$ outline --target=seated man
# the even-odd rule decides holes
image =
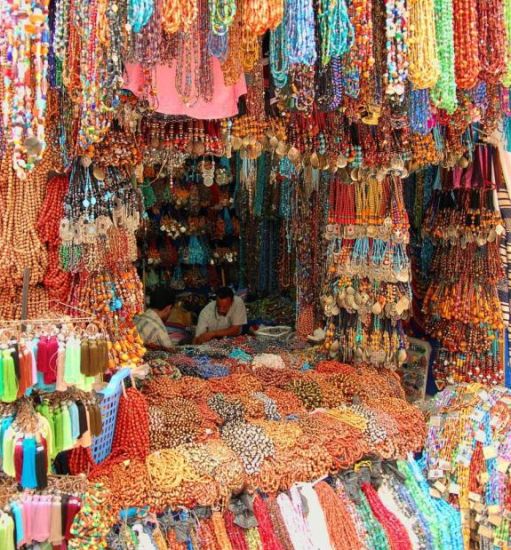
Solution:
[[[194,344],[203,344],[215,338],[232,337],[237,336],[241,334],[242,326],[247,323],[247,317],[245,305],[242,299],[234,295],[233,290],[227,287],[221,287],[216,294],[216,301],[209,303],[200,313],[196,330]]]
[[[145,344],[169,349],[173,348],[173,343],[168,334],[165,323],[175,303],[175,297],[173,293],[163,288],[158,288],[150,295],[149,307],[144,313],[134,318],[136,327],[141,337]]]

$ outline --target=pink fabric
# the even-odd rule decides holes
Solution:
[[[201,98],[191,106],[185,105],[175,88],[175,79],[176,65],[174,61],[171,66],[165,65],[157,65],[153,72],[153,83],[158,103],[157,112],[170,115],[182,115],[204,120],[232,117],[238,114],[237,102],[239,97],[247,92],[245,78],[243,74],[234,86],[225,86],[220,63],[217,58],[211,57],[213,80],[213,97],[211,102],[206,102]],[[141,64],[129,64],[125,66],[126,72],[125,77],[126,81],[124,87],[138,97],[143,94],[145,80]]]

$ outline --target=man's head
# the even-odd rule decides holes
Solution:
[[[158,314],[162,320],[166,320],[170,313],[174,305],[175,301],[175,296],[173,292],[169,290],[162,288],[158,288],[152,292],[150,296],[149,307],[158,313]]]
[[[216,295],[216,306],[218,314],[225,317],[228,313],[233,303],[234,298],[234,294],[231,288],[227,287],[222,287],[217,290]]]

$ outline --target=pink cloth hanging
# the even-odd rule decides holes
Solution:
[[[186,105],[175,88],[176,61],[170,65],[157,65],[152,72],[153,84],[158,104],[156,109],[159,113],[171,115],[182,115],[197,119],[206,120],[225,118],[234,116],[238,114],[238,98],[247,93],[245,77],[242,73],[237,83],[231,87],[225,85],[220,63],[217,58],[211,57],[211,64],[213,83],[213,96],[211,102],[205,102],[201,97],[191,106]],[[138,97],[143,97],[146,82],[141,64],[127,64],[125,66],[125,88]]]

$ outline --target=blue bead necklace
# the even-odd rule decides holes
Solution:
[[[153,0],[128,0],[128,22],[131,26],[132,32],[138,33],[145,27],[151,18],[154,12],[154,4]]]
[[[430,108],[429,89],[424,89],[420,90],[412,89],[410,93],[409,117],[410,127],[412,132],[423,136],[430,132],[429,128]]]
[[[335,57],[340,58],[346,54],[352,46],[354,38],[354,30],[349,18],[347,6],[345,0],[337,0],[335,3],[330,0],[321,0],[319,3],[319,10],[318,15],[320,35],[321,64],[325,66]]]
[[[289,60],[287,48],[288,47],[287,40],[286,27],[283,22],[275,30],[270,31],[270,69],[274,83],[277,88],[281,88],[285,87],[288,81],[289,64]]]
[[[285,21],[288,40],[288,49],[289,63],[293,64],[311,66],[315,64],[317,57],[315,35],[315,23],[313,5],[312,0],[288,0],[286,4],[287,9]]]

